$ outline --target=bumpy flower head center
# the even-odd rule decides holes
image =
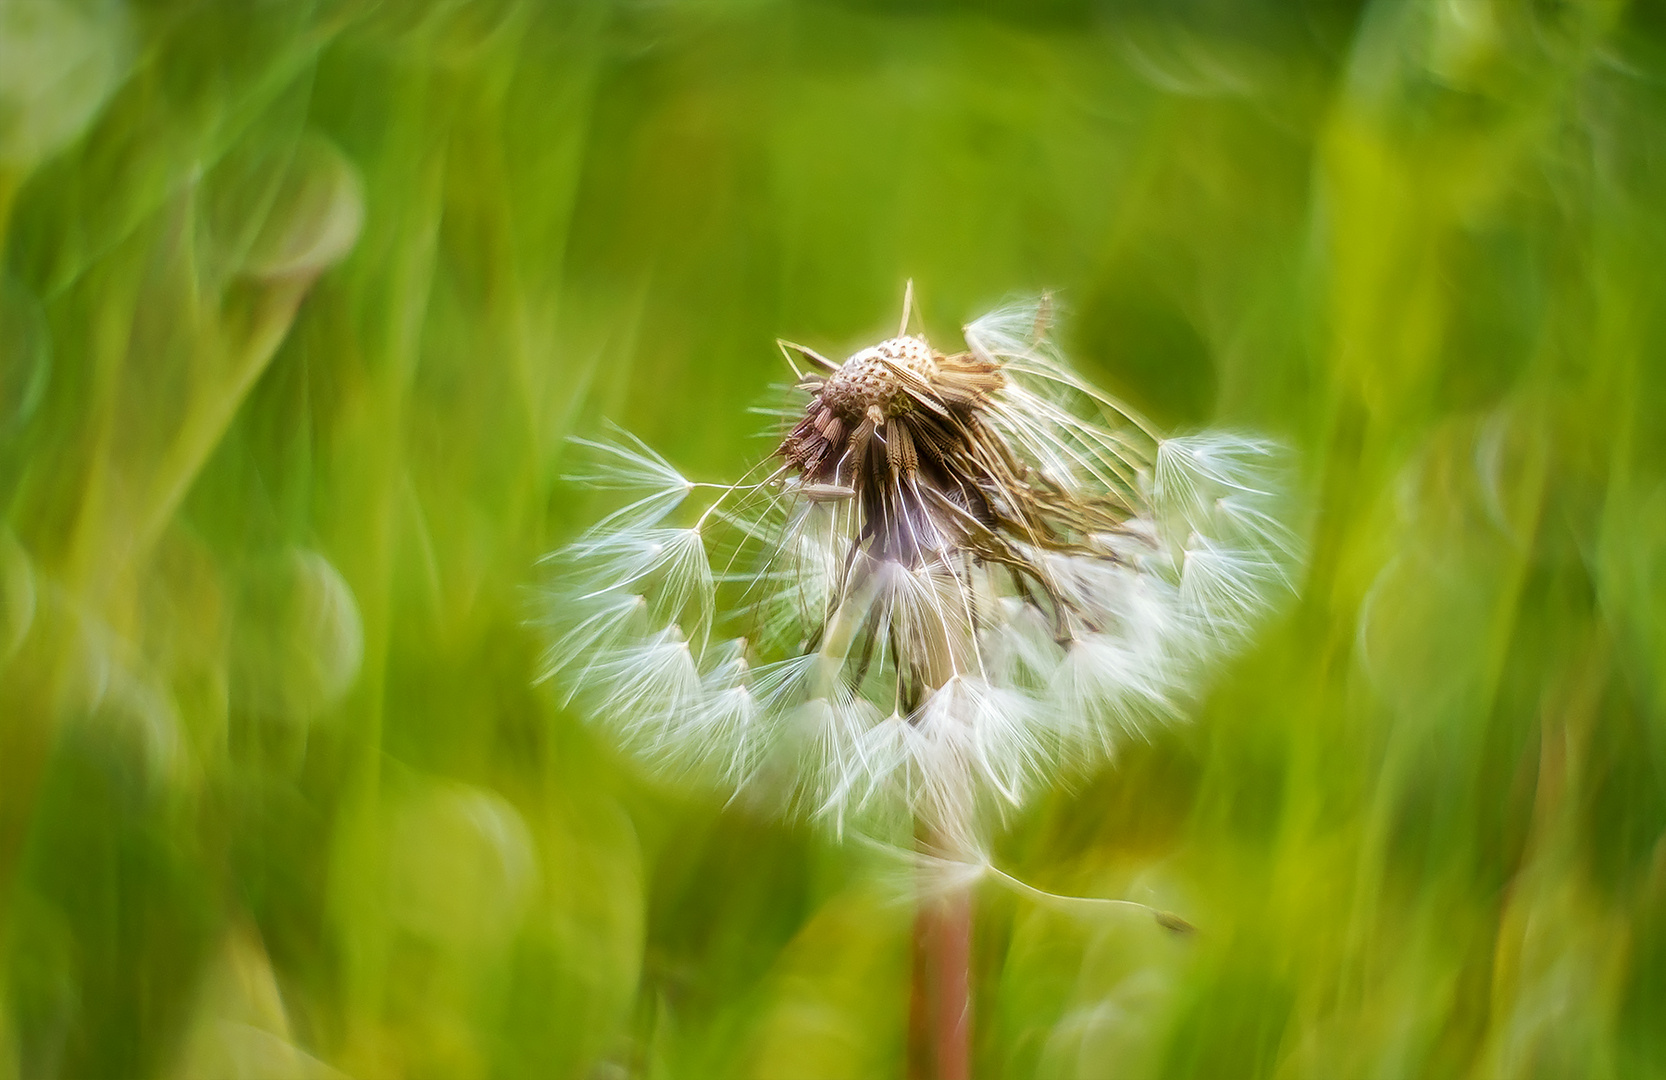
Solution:
[[[854,423],[876,406],[884,417],[898,416],[910,408],[910,399],[904,387],[908,384],[932,383],[939,371],[931,348],[923,337],[908,336],[891,339],[855,353],[827,379],[820,392],[823,404],[843,420]]]

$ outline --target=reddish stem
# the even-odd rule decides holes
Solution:
[[[938,1080],[968,1080],[970,1073],[971,992],[970,975],[972,941],[972,908],[970,891],[961,891],[944,901],[938,918],[936,944],[938,973],[936,1025]]]
[[[970,891],[962,890],[942,898],[922,898],[915,916],[908,1072],[909,1080],[970,1080],[972,905]]]

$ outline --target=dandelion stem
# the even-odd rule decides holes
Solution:
[[[929,886],[922,889],[915,916],[908,1072],[909,1080],[969,1080],[971,1073],[971,1032],[972,1010],[971,977],[973,910],[971,888],[961,887],[946,895],[932,895]],[[922,838],[922,850],[933,846]]]

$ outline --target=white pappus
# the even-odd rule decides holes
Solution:
[[[648,761],[842,828],[855,819],[907,829],[921,821],[940,850],[981,852],[985,827],[1035,792],[1108,756],[1119,742],[1154,722],[1182,718],[1210,664],[1237,647],[1292,584],[1300,558],[1276,444],[1220,431],[1168,439],[1071,369],[1049,339],[1050,306],[1046,298],[1002,308],[964,327],[965,350],[944,354],[909,329],[909,299],[898,336],[834,363],[808,347],[782,342],[804,403],[772,456],[741,484],[696,484],[631,435],[578,443],[590,464],[579,483],[627,492],[628,503],[552,556],[543,616],[552,633],[545,669],[587,713]]]

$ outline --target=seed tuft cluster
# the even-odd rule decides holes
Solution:
[[[1096,762],[1151,723],[1182,718],[1210,663],[1242,642],[1279,596],[1290,593],[1299,556],[1276,446],[1262,439],[1218,432],[1169,439],[1083,379],[1060,357],[1049,336],[1051,309],[1045,299],[996,311],[966,326],[964,350],[944,353],[908,330],[837,363],[783,342],[812,369],[797,372],[802,405],[759,476],[733,485],[696,485],[635,438],[581,444],[596,466],[580,478],[591,486],[634,492],[634,498],[552,558],[548,671],[645,758],[674,771],[697,773],[753,798],[844,825],[853,817],[910,830],[918,818],[944,843],[980,851],[985,826],[1034,792]]]

